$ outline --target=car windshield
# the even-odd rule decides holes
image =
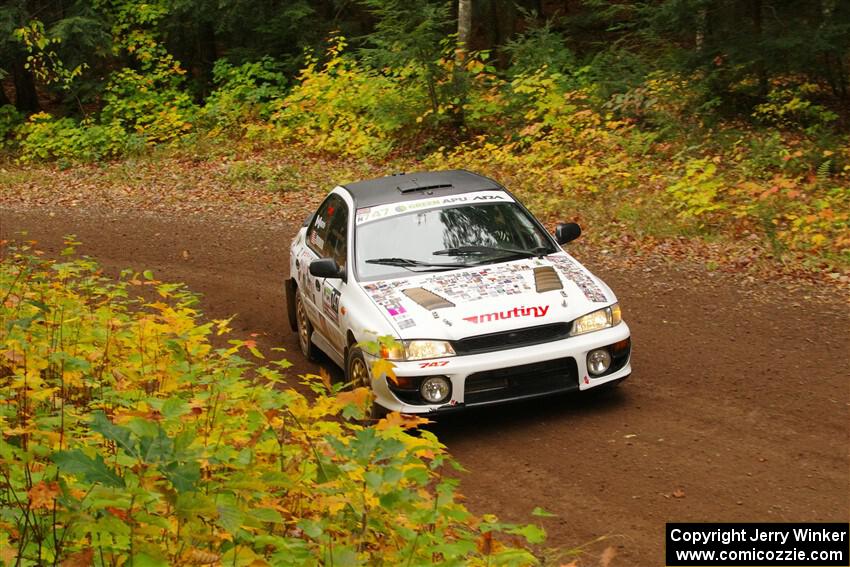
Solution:
[[[356,269],[360,281],[386,279],[416,272],[443,271],[552,253],[556,251],[549,238],[517,203],[490,203],[439,208],[390,216],[357,226],[355,242]]]

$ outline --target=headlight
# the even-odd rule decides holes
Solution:
[[[574,336],[615,326],[621,322],[621,312],[618,302],[613,305],[593,312],[578,318],[574,321],[570,336]]]
[[[433,358],[438,358],[455,355],[453,348],[449,342],[434,340],[410,340],[404,342],[407,360],[417,360]]]
[[[436,340],[407,340],[403,341],[395,340],[382,341],[380,345],[380,356],[385,359],[402,361],[407,360],[418,360],[434,358],[439,358],[456,355],[453,348],[449,342]]]

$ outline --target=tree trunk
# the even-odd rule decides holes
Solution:
[[[15,105],[18,110],[22,112],[29,113],[38,112],[40,108],[39,104],[33,76],[30,70],[25,68],[26,61],[22,54],[17,54],[13,62],[13,78],[15,90]]]
[[[695,37],[695,46],[697,51],[701,53],[704,49],[706,32],[708,17],[707,9],[703,8],[698,10],[697,17]]]
[[[465,66],[471,32],[472,8],[472,0],[458,0],[458,16],[457,39],[455,65],[453,73],[453,91],[458,100],[453,117],[453,124],[456,130],[462,129],[465,124],[464,108],[466,101],[466,79]]]
[[[457,39],[457,45],[456,54],[458,62],[463,62],[468,51],[469,43],[471,32],[472,8],[472,0],[458,0],[458,16]]]
[[[213,78],[213,70],[214,64],[217,58],[216,39],[215,30],[211,22],[204,21],[199,24],[198,37],[198,53],[201,89],[201,94],[202,98],[206,98],[210,94]]]
[[[753,22],[753,29],[755,40],[755,47],[757,51],[755,55],[755,69],[758,79],[759,91],[758,93],[761,98],[766,98],[768,91],[768,82],[763,50],[762,37],[763,28],[762,7],[762,0],[751,0],[751,14]]]
[[[13,103],[11,101],[6,94],[2,84],[3,80],[0,80],[0,106],[9,105]],[[5,72],[0,67],[0,73]]]

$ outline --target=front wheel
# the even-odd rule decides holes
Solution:
[[[316,353],[316,349],[311,340],[313,329],[311,322],[310,322],[300,294],[296,289],[295,298],[295,306],[297,330],[299,345],[301,351],[304,357],[311,361],[315,360]]]
[[[360,348],[353,346],[348,349],[346,360],[345,375],[346,382],[350,384],[352,388],[364,387],[374,394],[371,384],[371,374],[366,361]],[[376,420],[385,416],[388,411],[373,400],[368,408],[366,408],[366,418]]]

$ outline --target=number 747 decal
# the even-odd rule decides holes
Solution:
[[[442,361],[423,362],[419,363],[420,368],[424,368],[441,367],[445,366],[449,363],[450,362],[447,360]]]

